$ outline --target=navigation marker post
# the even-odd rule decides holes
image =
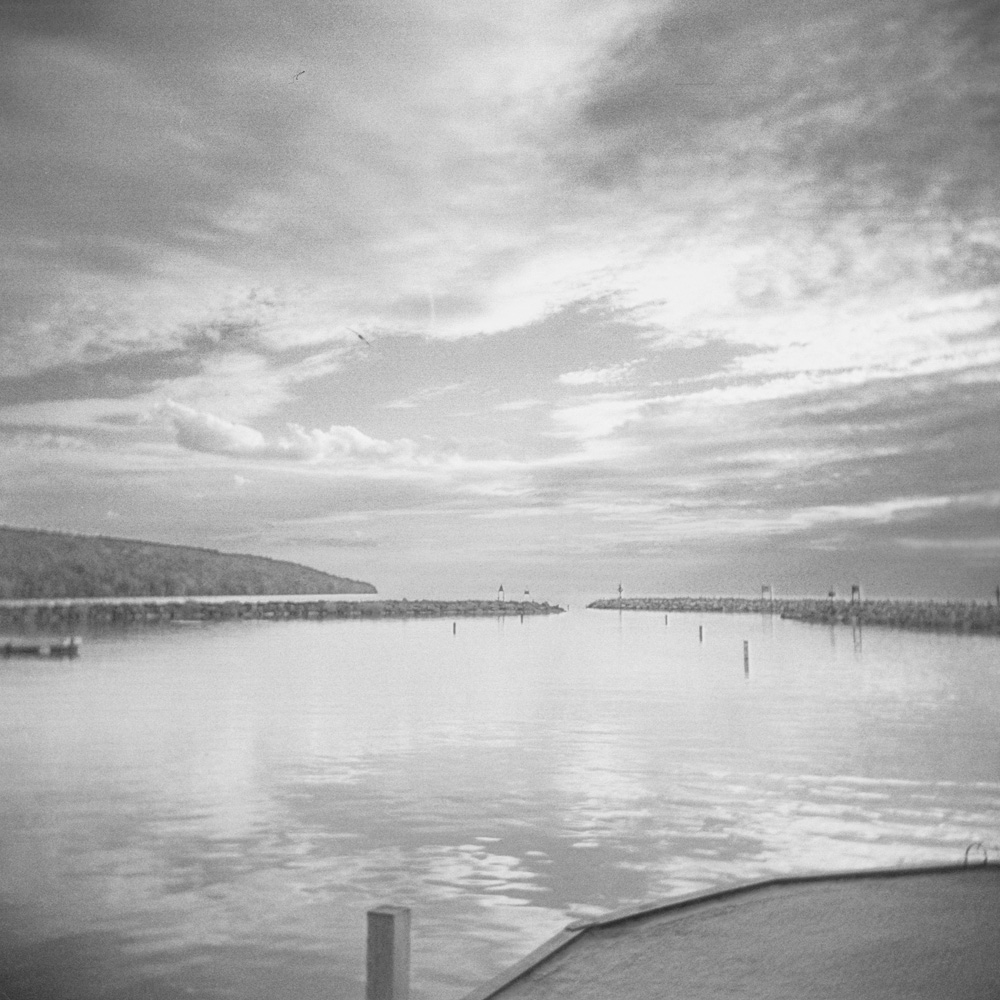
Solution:
[[[410,908],[385,905],[367,911],[367,965],[366,1000],[409,1000],[410,963]]]

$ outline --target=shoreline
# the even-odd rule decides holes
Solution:
[[[772,599],[727,597],[642,597],[625,599],[610,598],[591,602],[587,607],[592,609],[666,612],[776,614],[783,618],[813,624],[849,624],[855,626],[881,626],[924,631],[945,631],[1000,635],[1000,608],[996,604],[952,601],[943,602],[920,600],[857,600],[809,598]]]
[[[0,606],[0,627],[30,628],[75,627],[90,624],[121,624],[189,621],[396,618],[496,617],[559,614],[565,609],[545,602],[522,601],[434,600],[335,600],[304,597],[276,600],[268,598],[220,600],[208,598],[181,598],[137,600],[93,599],[58,599]]]

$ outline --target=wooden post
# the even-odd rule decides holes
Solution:
[[[665,613],[664,620],[665,625],[669,624],[668,623],[668,615],[666,614]]]
[[[410,941],[410,909],[403,907],[386,905],[367,911],[367,971],[366,1000],[408,1000],[409,993]]]
[[[453,621],[453,634],[456,634],[457,630],[457,623]]]
[[[699,626],[699,642],[703,641],[703,626]]]
[[[744,670],[746,676],[749,676],[749,644],[748,640],[743,640],[743,648]]]

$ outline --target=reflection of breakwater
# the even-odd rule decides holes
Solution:
[[[90,624],[127,624],[148,622],[246,620],[475,617],[541,615],[562,612],[563,608],[543,602],[399,600],[355,601],[307,600],[285,601],[206,600],[191,599],[172,601],[102,601],[8,604],[0,607],[0,627],[26,629],[65,628]]]
[[[784,599],[675,597],[669,598],[651,598],[607,599],[591,602],[589,608],[671,612],[776,614],[783,618],[813,623],[891,626],[898,628],[932,630],[955,630],[968,632],[1000,634],[1000,607],[984,603],[886,600]]]

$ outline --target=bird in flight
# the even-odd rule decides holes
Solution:
[[[370,347],[371,347],[370,341],[359,332],[352,328],[348,328],[351,332],[355,334],[360,340]]]
[[[300,76],[304,74],[305,70],[301,70],[297,72],[293,78],[293,81],[298,79]]]

